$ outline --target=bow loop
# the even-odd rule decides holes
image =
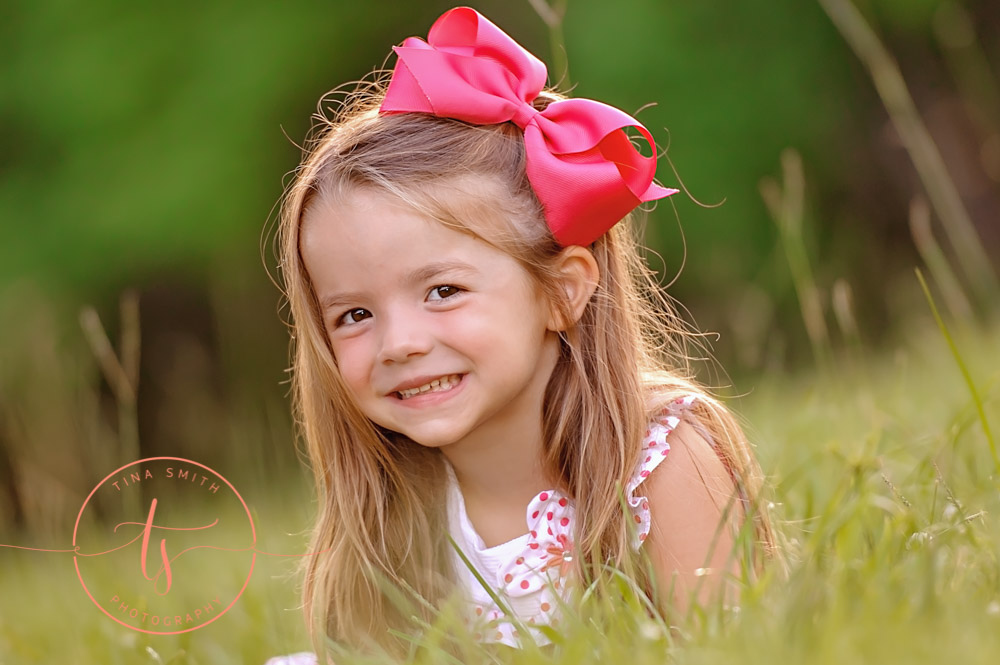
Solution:
[[[571,99],[555,102],[540,112],[531,105],[543,88],[547,74],[544,64],[475,10],[458,7],[444,14],[431,28],[427,42],[411,37],[395,50],[399,57],[381,108],[382,113],[421,112],[482,125],[512,122],[524,130],[527,176],[544,210],[547,224],[560,245],[590,244],[639,204],[676,193],[653,183],[656,163],[654,139],[638,121],[618,109],[593,100]],[[622,129],[634,126],[651,146],[652,157],[641,156]]]
[[[493,61],[509,74],[513,92],[518,98],[530,103],[544,87],[547,76],[547,70],[543,62],[521,46],[498,27],[473,9],[466,7],[459,7],[446,12],[437,20],[428,33],[428,42],[439,50]]]

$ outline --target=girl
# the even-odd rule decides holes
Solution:
[[[757,547],[754,566],[772,541],[766,516],[754,509],[761,474],[745,439],[727,410],[686,377],[675,318],[636,249],[629,217],[636,205],[675,193],[652,182],[656,159],[639,154],[623,129],[632,127],[654,148],[651,136],[637,121],[613,107],[544,90],[545,66],[472,8],[457,8],[439,18],[425,42],[413,37],[396,49],[399,59],[388,83],[359,86],[332,121],[324,119],[285,197],[279,237],[284,284],[294,323],[294,401],[315,473],[320,509],[304,571],[304,605],[318,650],[328,637],[354,647],[377,645],[396,653],[406,646],[393,632],[413,632],[409,612],[429,614],[422,603],[403,611],[394,599],[403,589],[435,605],[456,591],[464,601],[468,622],[481,640],[519,646],[526,637],[547,641],[533,626],[557,626],[560,603],[593,576],[594,565],[610,563],[652,593],[664,612],[735,595],[732,579],[742,571],[733,544],[744,525]]]

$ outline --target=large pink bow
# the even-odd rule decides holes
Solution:
[[[398,56],[381,112],[421,112],[483,125],[511,121],[524,130],[527,176],[544,209],[549,228],[561,246],[590,244],[641,203],[677,193],[653,183],[656,168],[655,145],[650,133],[634,118],[614,107],[590,99],[571,99],[555,102],[539,113],[531,104],[543,88],[548,74],[544,64],[478,12],[465,6],[448,11],[431,26],[427,42],[415,37],[407,38],[401,47],[393,47]],[[653,154],[646,158],[638,152],[622,129],[634,126],[649,144]]]

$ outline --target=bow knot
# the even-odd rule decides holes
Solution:
[[[527,177],[544,210],[546,222],[560,245],[589,245],[642,202],[658,199],[678,192],[653,183],[657,159],[652,135],[636,120],[620,110],[594,100],[570,99],[553,102],[540,112],[531,105],[544,86],[547,76],[546,65],[472,8],[462,7],[445,12],[433,25],[426,41],[411,37],[395,49],[398,59],[380,111],[384,113],[419,112],[484,125],[511,121],[524,131]],[[634,126],[650,145],[652,157],[641,156],[623,130]]]
[[[514,112],[514,116],[510,119],[513,123],[523,130],[524,130],[533,119],[541,113],[540,111],[530,104],[525,103],[517,106]]]

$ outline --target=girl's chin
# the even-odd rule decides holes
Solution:
[[[416,443],[421,446],[427,448],[441,449],[452,446],[458,443],[462,440],[462,436],[457,434],[439,433],[424,433],[416,432],[407,436]]]
[[[454,431],[426,428],[410,428],[387,425],[383,425],[373,420],[376,425],[387,434],[396,434],[407,438],[422,447],[439,449],[459,443],[465,437],[466,431]]]

